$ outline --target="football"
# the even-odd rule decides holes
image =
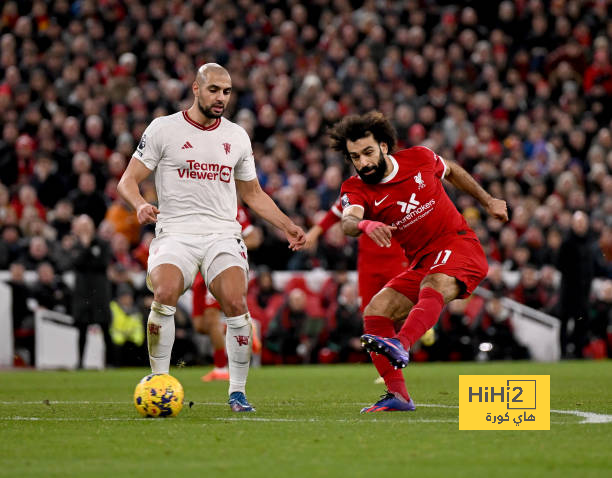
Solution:
[[[180,412],[183,406],[184,396],[183,387],[177,379],[168,374],[153,373],[144,377],[137,385],[134,392],[134,404],[138,412],[145,417],[174,417]]]

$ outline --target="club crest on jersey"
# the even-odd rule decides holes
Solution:
[[[426,187],[426,185],[423,180],[421,174],[420,170],[417,175],[414,176],[414,179],[418,186],[418,188],[419,190]]]
[[[222,143],[222,144],[224,148],[225,154],[228,155],[230,153],[231,149],[231,144],[229,143]]]

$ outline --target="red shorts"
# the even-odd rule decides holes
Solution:
[[[435,250],[422,256],[413,268],[403,272],[389,281],[385,286],[394,289],[409,298],[413,303],[417,303],[421,282],[425,276],[436,273],[442,273],[455,278],[461,283],[460,293],[457,298],[465,298],[469,296],[488,273],[488,263],[483,248],[477,239],[458,236],[448,242],[439,250]]]
[[[203,315],[205,309],[212,307],[220,309],[220,306],[214,297],[207,288],[203,279],[200,273],[198,273],[195,278],[192,287],[192,316],[199,316]]]

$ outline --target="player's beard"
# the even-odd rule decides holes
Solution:
[[[374,166],[364,167],[357,171],[357,172],[364,183],[368,184],[377,184],[383,179],[386,168],[386,164],[384,155],[381,150],[379,145],[380,154],[378,163]],[[370,174],[364,174],[370,171],[375,171]]]
[[[220,117],[223,115],[225,108],[222,104],[223,108],[221,112],[222,113],[216,113],[212,111],[212,107],[216,105],[217,104],[214,104],[206,108],[204,108],[200,102],[199,98],[198,97],[197,102],[199,110],[206,118],[211,119],[215,119]]]

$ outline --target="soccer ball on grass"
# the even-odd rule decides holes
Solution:
[[[183,406],[184,396],[183,387],[177,379],[168,374],[154,373],[144,377],[137,385],[134,392],[134,403],[137,410],[143,417],[172,417],[178,415]]]

